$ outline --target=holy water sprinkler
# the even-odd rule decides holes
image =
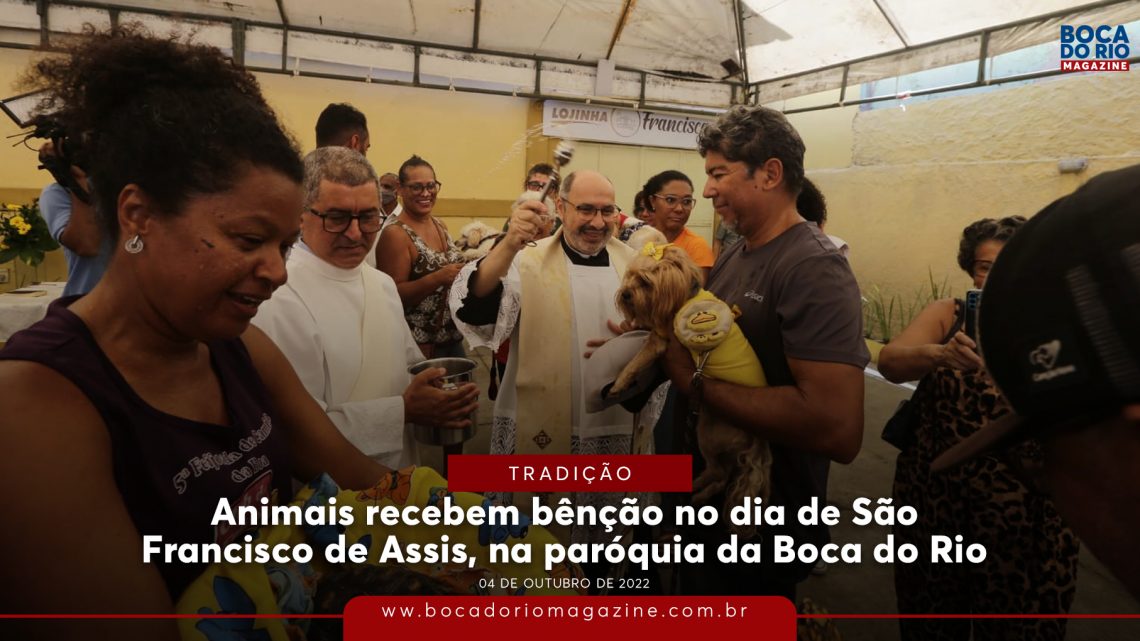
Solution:
[[[537,199],[541,203],[545,203],[546,199],[557,184],[561,183],[560,169],[569,163],[574,153],[574,146],[572,142],[564,140],[558,143],[554,152],[552,164],[554,168],[553,174],[548,181]],[[546,221],[553,216],[553,214],[548,214],[541,217]],[[526,244],[532,247],[537,245],[534,241],[530,241]]]
[[[559,142],[555,148],[553,160],[554,174],[547,183],[540,196],[539,201],[544,202],[556,184],[561,182],[560,169],[569,163],[574,153],[574,146],[572,142],[563,140]]]

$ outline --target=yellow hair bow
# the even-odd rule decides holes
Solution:
[[[662,259],[666,248],[672,246],[672,243],[668,243],[659,245],[653,242],[647,242],[641,249],[640,254],[643,256],[651,257],[658,261]]]

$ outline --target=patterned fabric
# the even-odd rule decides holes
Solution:
[[[741,239],[740,235],[728,225],[722,221],[718,226],[714,234],[714,240],[721,240],[721,252]]]
[[[422,300],[411,310],[406,311],[405,317],[417,343],[447,344],[461,340],[461,335],[454,324],[447,306],[447,297],[449,286],[442,286]],[[401,228],[408,234],[418,253],[408,279],[413,281],[431,274],[447,265],[465,262],[465,258],[452,240],[445,227],[438,220],[431,218],[432,222],[447,245],[446,251],[440,252],[433,249],[409,226],[398,220],[391,224]]]
[[[255,564],[213,564],[186,590],[176,607],[177,614],[214,614],[305,615],[314,613],[313,596],[319,584],[322,595],[338,587],[322,582],[322,574],[337,568],[324,562],[324,548],[344,537],[344,545],[364,544],[368,549],[366,565],[375,566],[392,538],[401,544],[438,544],[445,534],[453,552],[460,543],[474,562],[400,563],[394,564],[439,580],[450,586],[455,594],[503,594],[480,587],[480,582],[500,585],[499,577],[538,580],[583,577],[580,569],[572,564],[560,564],[547,573],[541,551],[557,540],[546,529],[531,525],[524,514],[518,524],[384,526],[378,517],[372,526],[365,522],[369,507],[442,505],[445,496],[466,512],[473,507],[486,509],[493,503],[478,494],[447,492],[447,481],[430,468],[412,467],[388,473],[375,487],[363,491],[341,490],[324,474],[301,490],[293,505],[328,510],[334,497],[336,507],[352,506],[354,523],[347,526],[266,526],[253,533],[253,543],[296,545],[306,541],[313,549],[313,563]],[[229,641],[233,639],[260,639],[264,641],[290,641],[301,637],[308,619],[189,619],[178,620],[183,641]],[[527,543],[535,553],[533,562],[525,564],[490,563],[490,544]],[[554,588],[520,588],[514,595],[577,594],[574,590]]]
[[[939,454],[1010,411],[1008,403],[984,373],[937,368],[916,400],[920,418],[915,445],[899,453],[894,484],[894,504],[914,506],[920,516],[914,526],[893,528],[897,544],[912,543],[922,551],[916,563],[894,565],[899,613],[1066,614],[1075,596],[1079,544],[1048,498],[1029,489],[1011,469],[1010,463],[1026,468],[1041,464],[1041,445],[1033,440],[1013,449],[1004,459],[990,454],[946,473],[932,474],[929,465]],[[971,639],[980,640],[1061,640],[1065,635],[1064,619],[977,620],[908,619],[900,621],[903,640],[937,641]],[[931,563],[928,552],[932,535],[953,536],[961,533],[966,543],[982,543],[988,552],[983,564]]]
[[[634,222],[628,221],[620,226],[617,232],[617,238],[623,242],[628,243],[634,232],[646,226],[645,222],[634,219],[629,219]]]

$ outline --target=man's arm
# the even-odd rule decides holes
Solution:
[[[702,379],[702,405],[727,418],[732,424],[748,430],[763,438],[799,449],[827,456],[840,463],[851,463],[861,447],[863,429],[864,369],[849,364],[788,358],[788,363],[796,385],[751,388],[706,378]],[[666,355],[666,368],[678,391],[687,397],[691,392],[690,384],[695,370],[691,354],[673,337]]]
[[[506,234],[480,262],[470,282],[470,294],[476,298],[483,298],[491,294],[506,275],[516,254],[535,238],[540,229],[541,216],[548,214],[545,205],[538,201],[525,201],[517,208],[512,213]]]
[[[785,357],[793,384],[760,388],[748,388],[710,380],[704,380],[703,403],[739,426],[771,440],[799,449],[825,455],[838,462],[847,463],[854,459],[862,444],[864,367],[869,358],[863,337],[861,303],[858,288],[846,260],[836,254],[812,256],[788,268],[779,298],[768,302],[774,305]],[[670,377],[682,392],[688,392],[694,368],[692,358],[674,338],[667,352],[666,364]],[[760,354],[765,346],[753,344]]]
[[[328,396],[324,339],[314,318],[296,294],[286,287],[278,290],[271,299],[263,304],[253,322],[275,345],[285,357],[308,396],[312,398],[345,438],[369,455],[397,451],[403,448],[403,428],[405,420],[404,398],[398,395],[373,399],[331,407],[324,401]]]
[[[454,391],[437,389],[431,382],[443,373],[434,369],[420,374],[399,394],[330,405],[324,401],[328,397],[324,338],[309,311],[292,291],[283,288],[264,304],[253,322],[285,357],[290,367],[308,395],[333,423],[341,435],[366,454],[373,455],[402,450],[405,421],[448,427],[464,427],[471,411],[477,409],[478,388],[473,384],[465,385]],[[394,309],[393,316],[403,327],[406,341],[412,340],[410,331]],[[389,367],[402,368],[400,363],[392,362]]]
[[[99,224],[92,206],[82,202],[58,183],[54,183],[42,191],[40,199],[40,209],[54,239],[75,254],[84,257],[95,257],[102,247],[103,232]]]

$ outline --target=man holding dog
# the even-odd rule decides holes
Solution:
[[[535,199],[522,202],[512,213],[506,235],[483,260],[464,267],[452,288],[451,305],[457,325],[473,345],[496,349],[509,337],[512,347],[496,404],[490,451],[494,454],[626,454],[644,452],[645,443],[633,443],[634,415],[617,405],[595,413],[586,412],[582,358],[589,340],[612,335],[607,323],[621,321],[613,300],[623,274],[635,251],[614,238],[619,212],[612,183],[604,176],[594,171],[577,171],[565,177],[556,206],[564,223],[558,231],[530,247],[551,212]],[[571,533],[575,541],[585,541],[589,535],[613,539],[600,528],[579,527]],[[577,495],[575,504],[597,504],[613,498],[594,493]]]
[[[382,222],[376,173],[363,155],[343,147],[322,147],[305,156],[304,208],[301,217],[301,237],[287,260],[288,283],[262,304],[253,322],[274,340],[292,364],[303,384],[346,437],[365,454],[394,469],[417,460],[406,422],[460,428],[469,424],[468,414],[477,408],[477,386],[469,383],[451,392],[438,389],[431,383],[446,371],[433,367],[412,378],[406,368],[424,359],[404,320],[403,307],[392,278],[363,264]]]
[[[796,209],[796,199],[804,179],[804,142],[780,112],[756,106],[735,106],[702,132],[698,142],[708,177],[703,191],[725,223],[733,226],[744,240],[725,249],[712,269],[706,289],[743,312],[737,321],[762,363],[769,387],[750,388],[705,378],[695,368],[690,354],[673,339],[664,362],[673,385],[704,411],[710,411],[770,442],[773,458],[768,504],[784,505],[787,525],[761,528],[764,563],[683,565],[682,590],[694,594],[771,594],[795,598],[796,584],[808,576],[812,564],[771,564],[773,535],[791,535],[797,543],[825,544],[829,537],[826,526],[801,526],[796,511],[816,498],[824,506],[830,461],[851,462],[861,447],[863,424],[863,368],[870,359],[863,337],[860,293],[848,263],[815,225],[807,225]],[[704,542],[709,550],[729,539],[723,520],[720,526],[690,529],[684,537]]]

